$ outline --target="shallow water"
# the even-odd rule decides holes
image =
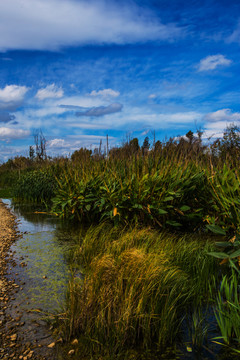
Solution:
[[[55,312],[60,310],[64,302],[67,285],[69,280],[70,272],[64,254],[65,248],[71,244],[62,241],[61,230],[62,225],[60,220],[50,215],[33,213],[33,208],[28,206],[22,206],[20,207],[9,200],[2,201],[9,206],[18,219],[18,229],[24,235],[20,239],[11,246],[10,251],[14,254],[15,266],[9,266],[9,276],[13,273],[18,275],[21,281],[25,282],[22,290],[16,296],[16,300],[25,310],[34,308],[42,310],[44,312]]]
[[[55,359],[54,351],[47,347],[50,343],[54,341],[44,319],[49,316],[63,311],[68,283],[71,275],[71,271],[65,256],[66,252],[71,246],[72,240],[76,235],[76,231],[54,216],[42,213],[40,208],[14,203],[9,199],[1,199],[11,210],[17,218],[18,229],[21,234],[20,238],[11,246],[9,253],[9,261],[7,277],[16,283],[18,288],[11,298],[7,311],[10,320],[6,327],[17,326],[19,336],[23,344],[34,344],[34,351],[35,353],[48,359]],[[21,326],[15,325],[21,321]]]

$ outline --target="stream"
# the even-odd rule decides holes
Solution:
[[[18,229],[22,236],[11,247],[9,253],[8,280],[14,280],[18,288],[10,301],[7,312],[10,319],[15,319],[15,324],[9,324],[9,326],[16,326],[18,330],[18,336],[23,344],[26,344],[26,348],[34,348],[34,354],[38,354],[47,359],[55,359],[54,350],[48,347],[54,340],[46,324],[45,318],[50,315],[62,312],[68,283],[71,273],[70,269],[64,256],[64,254],[71,245],[71,239],[75,236],[74,231],[62,223],[60,219],[48,214],[41,213],[41,209],[37,209],[29,205],[20,205],[8,199],[1,199],[11,210],[17,218]]]

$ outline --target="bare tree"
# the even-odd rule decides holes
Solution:
[[[44,135],[43,134],[41,129],[36,129],[34,132],[34,139],[36,151],[35,152],[37,160],[39,160],[41,161],[46,159],[47,158],[46,151],[46,139]]]

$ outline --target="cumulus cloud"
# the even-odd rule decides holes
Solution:
[[[15,115],[13,115],[8,112],[4,112],[0,111],[0,123],[7,123],[12,121],[15,120]]]
[[[4,89],[0,89],[0,109],[5,109],[11,111],[13,111],[23,103],[25,95],[29,89],[25,86],[10,85],[6,85]]]
[[[4,127],[0,127],[0,140],[8,142],[12,140],[25,138],[26,137],[30,135],[30,133],[28,130],[16,129],[8,128]]]
[[[42,100],[50,98],[59,98],[63,97],[64,93],[62,88],[60,87],[58,87],[54,84],[52,84],[45,87],[46,88],[39,89],[36,95],[35,96],[37,99]]]
[[[224,56],[220,54],[217,55],[207,56],[207,57],[201,60],[199,66],[198,71],[206,71],[213,70],[220,66],[228,66],[233,62]]]
[[[238,126],[240,126],[240,113],[236,112],[232,112],[231,109],[222,109],[217,111],[206,114],[203,118],[205,122],[204,129],[204,133],[203,138],[211,139],[220,138],[222,137],[224,132],[229,125],[234,124]]]
[[[111,89],[105,89],[97,91],[94,90],[88,95],[93,96],[110,97],[117,97],[121,94],[120,93],[119,91],[115,91]]]
[[[119,103],[112,103],[111,105],[105,106],[94,107],[85,111],[76,113],[76,116],[87,116],[92,117],[90,116],[97,117],[104,116],[104,115],[116,113],[121,111],[123,107],[123,105]]]
[[[234,123],[235,122],[240,121],[240,113],[237,112],[233,113],[232,113],[231,109],[227,109],[222,109],[215,112],[210,113],[206,114],[204,118],[206,121],[213,122],[219,122],[221,121],[225,123],[225,124],[228,122]]]
[[[184,31],[174,24],[162,24],[155,14],[140,7],[131,2],[123,4],[101,0],[82,1],[68,0],[9,0],[0,2],[0,32],[5,35],[0,38],[0,49],[4,50],[21,49],[54,50],[59,49],[64,46],[94,44],[122,44],[158,40],[171,41],[181,36]]]

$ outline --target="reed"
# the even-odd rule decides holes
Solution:
[[[186,158],[173,151],[164,158],[163,153],[157,154],[151,153],[143,157],[139,155],[129,159],[113,158],[97,160],[90,158],[85,164],[74,164],[70,162],[59,178],[56,196],[53,200],[53,211],[63,217],[76,219],[82,222],[98,222],[104,220],[108,220],[115,224],[135,224],[140,223],[162,228],[190,230],[194,231],[203,229],[206,224],[216,224],[230,231],[238,230],[239,222],[239,211],[240,179],[239,170],[232,169],[231,164],[223,166],[220,161],[214,167],[211,158],[202,160],[201,158],[197,159]]]
[[[181,237],[167,233],[159,233],[148,228],[141,229],[136,227],[130,230],[110,228],[108,224],[90,228],[86,233],[84,238],[76,248],[75,257],[80,263],[84,263],[87,270],[83,281],[73,277],[70,285],[67,304],[67,309],[64,319],[63,332],[68,339],[75,336],[86,339],[86,346],[85,351],[91,350],[103,352],[107,349],[113,354],[136,348],[143,350],[152,349],[164,351],[167,345],[172,345],[181,335],[183,322],[188,313],[195,307],[205,302],[208,296],[209,284],[215,286],[208,273],[217,275],[216,259],[206,254],[213,246],[209,243],[202,243],[188,236]]]
[[[142,152],[138,146],[132,147],[134,142],[130,142],[121,148],[110,151],[107,157],[98,152],[93,154],[88,150],[81,149],[73,154],[72,159],[54,159],[36,163],[31,162],[31,166],[22,168],[19,181],[14,185],[16,197],[33,201],[44,201],[52,204],[52,211],[59,216],[83,223],[98,223],[104,219],[115,224],[132,225],[137,224],[148,225],[159,228],[186,231],[201,231],[205,229],[207,224],[216,225],[230,232],[239,231],[240,217],[239,207],[240,189],[240,167],[235,165],[239,158],[229,156],[221,157],[221,153],[217,154],[210,147],[204,146],[197,139],[187,142],[183,140],[178,143],[170,139],[164,143],[157,144],[150,150]]]
[[[235,342],[239,348],[240,342],[240,306],[239,283],[239,277],[233,270],[231,278],[229,278],[225,275],[222,280],[219,292],[217,297],[215,313],[216,318],[221,334],[222,335],[216,339],[222,339],[224,343],[228,345]]]

